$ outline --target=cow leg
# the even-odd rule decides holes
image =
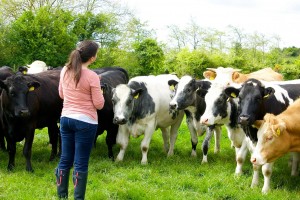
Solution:
[[[23,150],[23,154],[26,159],[26,171],[31,172],[33,172],[31,161],[32,150],[32,146],[34,137],[34,129],[27,132],[29,133],[25,139],[25,142]]]
[[[151,124],[148,124],[147,128],[146,128],[144,137],[141,143],[142,158],[141,163],[142,165],[143,163],[143,165],[148,163],[147,156],[147,152],[148,154],[149,147],[153,133],[154,133],[156,125],[153,123],[149,123]]]
[[[2,151],[6,151],[5,141],[4,134],[3,136],[1,132],[0,134],[0,148]]]
[[[248,150],[247,147],[247,142],[248,141],[244,140],[241,147],[239,148],[235,148],[236,155],[236,159],[237,165],[235,171],[235,175],[241,175],[242,173],[242,167],[246,158]]]
[[[270,189],[270,183],[272,172],[273,163],[266,163],[266,164],[262,166],[262,171],[264,178],[264,184],[262,189],[262,193],[264,193],[264,194],[268,192]]]
[[[15,141],[11,141],[11,139],[7,138],[7,144],[9,157],[8,168],[7,166],[8,171],[12,171],[15,166],[15,161],[16,147],[16,143]]]
[[[300,157],[300,153],[296,152],[291,152],[291,176],[298,176],[299,174],[298,170]]]
[[[220,141],[222,130],[221,131],[221,126],[215,126],[214,129],[215,142],[214,153],[216,153],[220,152]]]
[[[197,133],[194,127],[193,122],[191,116],[189,119],[187,116],[186,120],[186,124],[187,123],[191,138],[191,142],[192,146],[191,156],[196,157],[197,155],[196,150],[198,142],[198,138]]]
[[[251,186],[251,188],[253,188],[257,186],[258,186],[259,180],[259,172],[260,166],[258,165],[253,164],[253,176]]]
[[[50,158],[50,159],[48,160],[53,161],[57,155],[57,151],[58,145],[57,147],[58,143],[59,131],[58,127],[56,123],[49,125],[48,128],[48,132],[49,138],[52,148]]]
[[[162,132],[162,134],[164,145],[164,151],[167,153],[169,150],[169,146],[170,136],[169,132],[170,134],[169,128],[160,128]]]
[[[106,142],[108,149],[108,157],[112,159],[113,160],[114,160],[113,149],[113,147],[116,143],[116,139],[118,131],[118,127],[117,125],[113,125],[113,127],[111,127],[108,131],[107,129]]]
[[[178,130],[181,124],[182,120],[184,116],[183,112],[181,115],[177,117],[176,122],[171,126],[170,133],[170,147],[168,152],[168,156],[170,156],[174,155],[174,151],[175,143],[177,138],[178,132]]]
[[[116,140],[117,144],[120,146],[120,150],[117,156],[116,161],[117,162],[123,161],[124,155],[129,142],[129,136],[130,136],[128,131],[125,127],[125,125],[120,125],[119,128]]]
[[[203,158],[201,164],[207,163],[208,161],[207,162],[207,157],[209,146],[210,141],[213,133],[213,129],[209,128],[207,128],[206,135],[206,136],[202,144]]]

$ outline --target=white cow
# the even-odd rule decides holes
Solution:
[[[163,137],[165,150],[168,151],[168,156],[173,155],[175,142],[177,137],[178,129],[179,128],[184,115],[183,111],[175,112],[171,112],[169,109],[169,104],[171,100],[171,96],[172,92],[169,87],[168,82],[169,80],[174,79],[178,80],[177,76],[173,75],[160,75],[156,76],[140,76],[130,79],[128,84],[119,84],[113,91],[113,96],[112,100],[114,108],[114,123],[119,124],[119,128],[117,138],[117,142],[120,146],[120,151],[115,161],[122,161],[124,157],[125,151],[128,145],[130,134],[134,137],[137,137],[144,133],[144,137],[141,144],[142,157],[141,164],[148,164],[147,155],[152,135],[157,128],[161,129]]]
[[[28,67],[27,73],[30,74],[41,73],[39,72],[47,71],[48,69],[48,68],[45,62],[37,60],[32,63],[26,66]]]

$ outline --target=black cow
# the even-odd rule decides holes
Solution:
[[[118,67],[104,67],[106,68],[94,69],[95,72],[101,76],[101,87],[103,91],[103,94],[105,101],[104,107],[100,110],[97,111],[98,117],[98,126],[97,135],[95,139],[100,135],[106,130],[107,134],[106,137],[106,142],[108,149],[108,157],[113,159],[114,158],[112,149],[114,144],[116,144],[116,138],[118,131],[119,125],[113,123],[114,111],[113,113],[112,94],[112,88],[114,88],[120,84],[127,84],[129,79],[127,71],[125,69]]]
[[[4,81],[0,81],[0,86],[3,90],[2,95],[2,99],[3,117],[4,121],[7,126],[7,138],[9,157],[8,170],[12,170],[15,165],[16,142],[21,141],[25,138],[25,142],[23,150],[23,153],[26,159],[26,171],[33,171],[31,163],[31,152],[35,129],[40,128],[48,127],[48,132],[52,148],[50,160],[54,159],[57,153],[57,144],[59,131],[57,123],[61,114],[63,100],[59,98],[58,90],[60,71],[58,70],[51,70],[36,74],[28,75],[17,74],[9,77]]]
[[[241,88],[229,87],[225,89],[225,93],[230,97],[239,97],[239,112],[238,123],[241,124],[247,136],[255,143],[257,142],[257,129],[252,127],[256,119],[261,121],[266,113],[271,113],[276,115],[280,113],[286,109],[290,104],[300,96],[300,80],[287,81],[269,82],[263,82],[256,79],[250,79],[243,84],[242,84]]]
[[[4,132],[5,132],[3,120],[3,114],[1,106],[0,108],[0,149],[4,151],[6,150],[5,140],[4,136],[5,136]],[[8,77],[13,75],[14,74],[12,69],[10,67],[6,66],[2,66],[0,69],[0,80],[3,81]],[[2,90],[0,87],[0,95],[2,91]],[[0,99],[0,105],[1,103],[1,97]]]
[[[215,152],[219,152],[220,148],[220,138],[221,130],[220,126],[210,125],[212,126],[207,126],[200,124],[200,119],[205,110],[206,106],[204,98],[206,92],[201,92],[206,90],[210,87],[211,83],[209,81],[201,80],[196,80],[189,76],[183,76],[180,81],[172,80],[167,83],[171,86],[175,93],[170,104],[170,109],[180,110],[184,110],[186,115],[186,121],[191,135],[192,151],[191,155],[196,157],[196,148],[198,143],[198,139],[197,135],[202,135],[206,132],[206,137],[202,144],[203,156],[202,163],[207,163],[207,157],[209,142],[214,131],[216,140],[215,145]]]

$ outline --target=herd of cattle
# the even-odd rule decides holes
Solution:
[[[298,175],[299,154],[300,148],[300,137],[299,115],[296,110],[300,108],[300,100],[296,100],[300,95],[300,80],[283,81],[283,76],[269,68],[264,69],[248,74],[241,74],[238,69],[220,67],[207,69],[203,74],[205,79],[198,80],[188,75],[179,78],[172,74],[166,74],[154,76],[140,76],[129,79],[128,73],[123,68],[117,67],[93,69],[101,78],[101,86],[105,100],[104,108],[98,111],[98,117],[99,123],[97,136],[106,131],[106,142],[108,149],[108,156],[114,160],[113,147],[116,143],[121,147],[115,161],[123,160],[130,136],[137,137],[144,134],[141,144],[142,158],[141,163],[145,165],[148,161],[147,156],[152,135],[158,127],[161,130],[164,144],[164,148],[168,156],[173,155],[178,131],[185,114],[191,137],[192,149],[191,155],[196,157],[196,149],[198,141],[198,136],[206,134],[202,147],[203,156],[202,163],[208,162],[207,157],[209,143],[213,133],[215,137],[215,153],[220,151],[221,126],[225,126],[232,145],[235,149],[236,155],[236,175],[241,174],[243,164],[249,150],[253,167],[252,187],[258,185],[260,165],[264,177],[263,194],[269,191],[273,164],[275,160],[286,153],[291,152],[292,175]],[[1,104],[0,111],[0,148],[9,152],[8,170],[12,170],[15,165],[16,143],[25,139],[23,154],[26,159],[26,171],[33,171],[31,163],[31,153],[35,129],[47,127],[50,143],[52,147],[50,160],[60,153],[60,141],[58,124],[63,104],[63,100],[59,98],[58,89],[60,69],[49,70],[40,66],[34,73],[25,74],[22,68],[17,74],[8,67],[0,67]],[[7,145],[6,149],[5,138]]]

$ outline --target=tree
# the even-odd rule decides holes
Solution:
[[[135,49],[135,53],[137,57],[140,66],[141,67],[135,70],[136,75],[141,75],[158,74],[164,71],[163,68],[164,54],[161,47],[158,44],[156,40],[149,38],[147,38],[137,45]]]
[[[185,31],[181,30],[177,25],[171,25],[169,26],[168,27],[168,28],[170,31],[171,32],[169,36],[170,36],[171,40],[175,40],[176,45],[178,50],[180,51],[182,48],[186,47],[187,43],[186,35]]]
[[[48,7],[41,8],[35,13],[31,11],[24,12],[18,19],[11,24],[9,33],[7,37],[9,38],[6,45],[11,46],[14,57],[9,64],[12,65],[21,65],[28,64],[35,60],[42,60],[49,65],[54,66],[63,65],[66,61],[69,53],[75,46],[78,40],[77,37],[70,28],[73,18],[72,13],[58,9],[50,12]]]

